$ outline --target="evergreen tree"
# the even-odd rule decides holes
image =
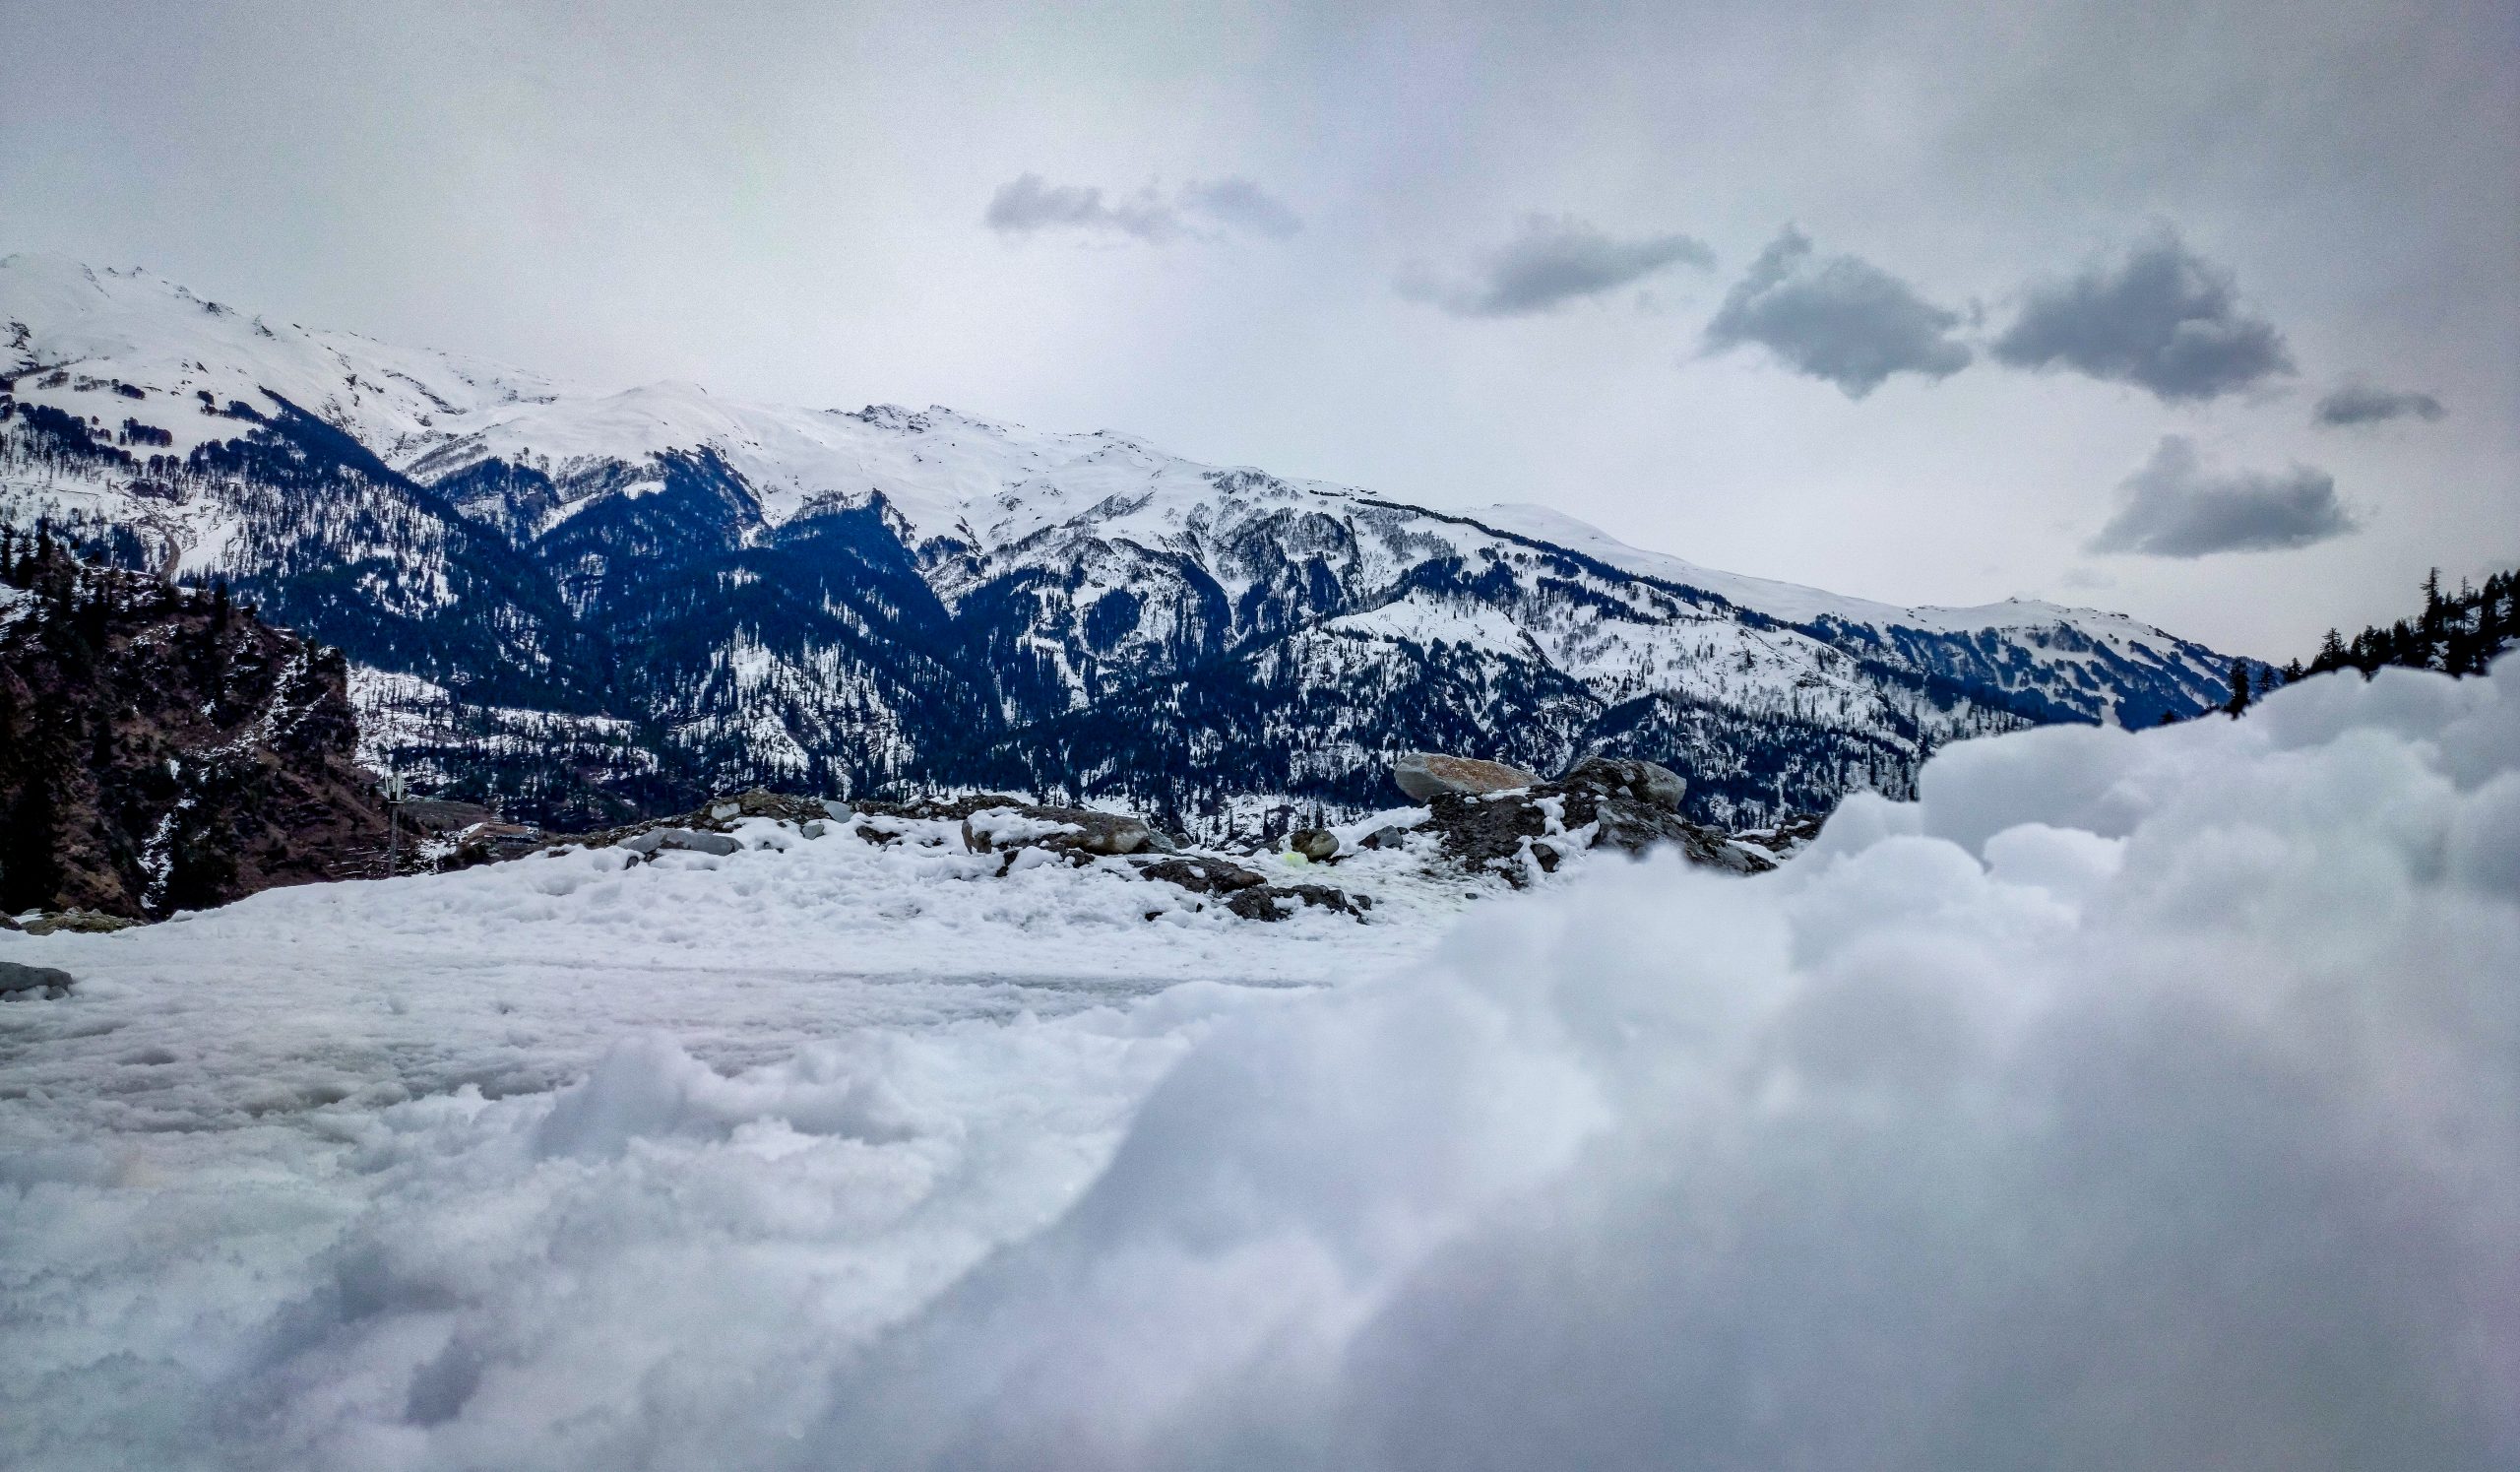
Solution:
[[[2229,715],[2236,719],[2245,709],[2251,700],[2250,676],[2245,660],[2235,659],[2231,666],[2229,677],[2231,694],[2223,709]]]

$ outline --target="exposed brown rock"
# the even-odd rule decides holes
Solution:
[[[0,909],[89,910],[133,919],[215,906],[275,885],[382,873],[386,833],[382,800],[355,761],[356,730],[342,654],[263,623],[220,594],[174,588],[144,575],[81,565],[57,549],[32,555],[17,542],[0,592],[10,615],[0,619]]]

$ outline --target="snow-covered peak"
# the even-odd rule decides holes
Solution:
[[[564,392],[539,375],[456,355],[389,347],[351,334],[316,331],[269,319],[212,300],[140,269],[97,271],[58,256],[29,253],[0,258],[0,373],[17,379],[14,395],[112,426],[133,416],[172,435],[174,452],[232,435],[236,426],[214,413],[235,400],[268,414],[273,393],[348,430],[373,447],[386,448],[445,434],[487,409]]]
[[[870,406],[854,412],[744,403],[676,380],[600,393],[458,355],[403,349],[251,316],[139,270],[101,272],[57,256],[25,254],[0,259],[0,373],[15,377],[18,398],[72,412],[109,430],[131,416],[172,435],[173,453],[237,432],[217,411],[237,400],[265,412],[274,393],[337,424],[417,479],[431,481],[493,458],[559,478],[669,454],[713,454],[748,483],[772,527],[816,504],[883,502],[919,544],[960,547],[983,559],[1055,556],[1078,542],[1122,543],[1197,557],[1222,535],[1261,517],[1320,515],[1354,532],[1364,499],[1355,489],[1189,461],[1118,432],[1047,433],[936,407]],[[1961,608],[1887,605],[1713,569],[1624,544],[1598,529],[1543,506],[1508,504],[1413,523],[1407,541],[1474,554],[1501,544],[1474,528],[1566,548],[1630,573],[1712,592],[1741,607],[1800,625],[1825,620],[1941,634],[2065,626],[2121,651],[2171,637],[2125,616],[2027,601]],[[1228,588],[1240,582],[1231,568],[1214,568]]]

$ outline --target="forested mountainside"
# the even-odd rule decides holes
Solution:
[[[356,730],[341,654],[265,625],[224,592],[180,589],[144,574],[81,566],[43,536],[26,540],[0,529],[0,912],[81,909],[136,919],[209,907],[279,884],[380,873],[386,847],[385,807],[355,759]]]
[[[1045,434],[937,409],[800,410],[737,404],[677,383],[598,395],[493,365],[254,318],[140,272],[98,272],[47,257],[0,261],[0,521],[48,527],[85,554],[196,582],[220,576],[274,619],[346,651],[370,760],[399,762],[425,786],[560,827],[583,827],[753,782],[846,794],[915,784],[1018,784],[1066,797],[1121,796],[1192,831],[1269,802],[1352,809],[1385,802],[1389,756],[1414,747],[1470,750],[1548,773],[1595,749],[1649,757],[1687,772],[1693,817],[1734,827],[1827,805],[1856,786],[1904,795],[1924,752],[1957,737],[2051,720],[2148,725],[2220,705],[2230,660],[2124,616],[2025,602],[1963,609],[1894,608],[1698,568],[1528,506],[1441,513],[1344,487],[1190,463],[1118,433]]]

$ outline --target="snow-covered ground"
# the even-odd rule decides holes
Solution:
[[[999,877],[936,826],[931,847],[748,830],[764,848],[720,859],[579,852],[437,877],[280,891],[187,921],[107,936],[0,936],[0,958],[67,966],[86,980],[70,999],[0,1006],[0,1465],[40,1468],[2140,1466],[2484,1468],[2520,1464],[2520,658],[2486,679],[2326,676],[2281,691],[2249,716],[2145,732],[2057,727],[1950,747],[1926,767],[1917,804],[1858,797],[1784,869],[1745,881],[1660,862],[1580,864],[1530,895],[1479,901],[1380,854],[1336,873],[1381,900],[1369,925],[1315,911],[1267,927],[1161,903],[1161,886],[1048,864]]]

